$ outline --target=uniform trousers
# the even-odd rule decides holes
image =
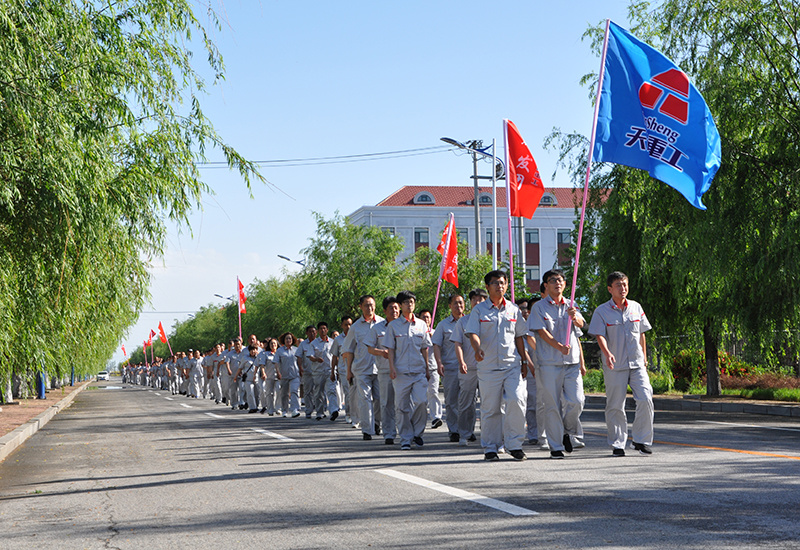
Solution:
[[[354,378],[359,406],[359,420],[362,432],[371,435],[375,435],[375,425],[380,423],[380,391],[378,383],[378,374],[355,374]]]
[[[261,394],[261,404],[262,408],[265,408],[267,413],[271,414],[275,413],[276,409],[275,404],[276,406],[276,384],[277,380],[273,377],[269,377],[262,381]]]
[[[284,378],[281,380],[279,392],[281,408],[284,414],[289,414],[293,415],[300,410],[300,378],[293,378],[288,380]]]
[[[580,367],[578,363],[560,366],[551,366],[543,365],[538,368],[537,393],[541,392],[544,403],[545,413],[545,429],[547,438],[551,451],[564,450],[563,439],[564,432],[576,437],[582,434],[582,430],[579,418],[582,412],[584,404],[583,386],[580,371]]]
[[[201,395],[203,384],[203,375],[200,373],[190,373],[190,382],[188,392],[190,396],[198,397]]]
[[[458,432],[461,440],[465,440],[474,435],[476,420],[476,394],[478,386],[478,376],[477,369],[468,368],[468,372],[465,374],[459,372],[459,390],[458,413]]]
[[[479,364],[477,374],[481,398],[481,444],[485,453],[498,451],[501,446],[510,451],[522,449],[525,432],[525,388],[518,363],[515,363],[502,370],[490,370]]]
[[[527,431],[526,436],[528,440],[543,443],[545,438],[545,419],[543,393],[537,391],[537,379],[534,371],[529,370],[526,377],[527,387],[527,398],[526,415]]]
[[[414,437],[422,437],[427,421],[427,381],[424,373],[397,373],[396,378],[392,381],[394,394],[396,400],[397,422],[401,445],[410,445]]]
[[[429,416],[429,420],[441,419],[443,412],[442,402],[439,395],[440,376],[437,369],[429,369],[430,377],[427,381],[427,396]]]
[[[379,370],[377,377],[379,386],[381,427],[385,439],[394,439],[397,435],[396,398],[393,382],[388,371],[384,372]]]
[[[326,414],[327,405],[326,388],[326,384],[329,379],[330,370],[322,368],[323,369],[317,369],[312,372],[313,388],[312,393],[313,407],[318,418]]]
[[[304,407],[307,418],[313,415],[315,403],[313,395],[314,393],[313,389],[314,383],[313,374],[310,368],[305,368],[302,375],[303,397]]]
[[[654,408],[652,398],[652,389],[646,368],[621,368],[609,369],[604,366],[603,371],[606,393],[606,400],[605,417],[607,425],[608,444],[614,448],[624,449],[627,439],[627,419],[624,409],[627,392],[627,386],[630,385],[636,405],[635,415],[631,433],[632,440],[637,443],[652,445],[653,437]]]
[[[458,417],[459,389],[460,387],[458,374],[459,370],[458,366],[444,365],[443,385],[445,402],[444,404],[446,411],[445,418],[449,433],[458,433]]]
[[[336,379],[332,380],[330,378],[330,370],[328,370],[325,375],[325,394],[327,398],[327,409],[329,414],[333,414],[334,411],[338,412],[340,408],[340,390],[338,381]]]
[[[348,382],[348,395],[347,404],[352,424],[356,425],[360,424],[360,417],[361,401],[359,395],[359,391],[355,376],[354,375],[352,383]],[[346,374],[345,372],[344,380],[346,381]]]
[[[242,394],[242,400],[245,400],[249,410],[253,410],[257,408],[257,405],[255,395],[255,383],[249,378],[244,381],[240,382],[240,390]],[[252,374],[251,374],[246,375],[251,378]]]

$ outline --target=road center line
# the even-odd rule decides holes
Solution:
[[[728,422],[714,421],[710,421],[698,420],[697,423],[706,423],[726,425],[732,426],[753,428],[783,431],[800,432],[800,429],[794,428],[786,428],[766,426],[754,425],[739,423]]]
[[[293,442],[297,440],[263,429],[259,428],[249,428],[254,431],[262,434],[279,440],[289,442]]]
[[[377,469],[377,473],[405,481],[440,492],[463,499],[467,500],[516,516],[526,516],[539,515],[537,512],[494,499],[477,494],[441,484],[391,469]]]
[[[181,402],[180,406],[191,409],[192,408],[194,408],[195,407],[182,403]]]

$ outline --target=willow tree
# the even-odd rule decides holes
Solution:
[[[204,51],[215,80],[223,76],[222,59],[186,0],[9,0],[0,4],[0,282],[0,379],[35,368],[57,375],[74,366],[80,375],[98,369],[112,353],[125,329],[135,320],[146,298],[149,278],[145,263],[163,253],[166,218],[182,224],[208,188],[203,184],[195,164],[209,147],[218,147],[248,183],[259,176],[252,165],[221,140],[201,110],[198,98],[207,84],[190,63],[192,43]],[[216,21],[209,5],[209,21]]]

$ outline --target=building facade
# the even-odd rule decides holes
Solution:
[[[496,242],[499,261],[507,261],[509,245],[505,187],[497,186],[497,196],[493,198],[491,187],[480,187],[478,196],[479,214],[479,243],[475,231],[474,186],[404,186],[374,206],[363,206],[348,216],[353,224],[379,227],[392,234],[404,239],[405,247],[398,257],[399,262],[406,259],[422,246],[437,246],[450,213],[454,214],[459,239],[468,242],[471,255],[477,247],[491,255]],[[581,192],[573,188],[548,188],[545,192],[532,219],[514,218],[512,224],[515,264],[522,258],[530,291],[538,291],[541,274],[555,266],[563,266],[569,262],[564,253],[571,243],[571,235],[576,217],[576,204],[580,204]],[[497,203],[497,235],[493,236],[493,205]],[[520,222],[523,226],[520,235]]]

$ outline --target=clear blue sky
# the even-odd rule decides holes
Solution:
[[[627,28],[627,2],[579,0],[562,2],[522,1],[489,2],[463,1],[348,2],[227,0],[216,5],[223,20],[223,29],[211,32],[226,64],[226,80],[210,89],[200,103],[222,137],[252,161],[368,154],[440,146],[439,138],[496,140],[502,149],[502,119],[513,119],[531,149],[547,186],[570,186],[563,173],[551,179],[556,163],[555,152],[543,150],[543,141],[554,127],[589,135],[592,120],[591,91],[578,85],[582,75],[598,70],[599,59],[581,37],[587,28],[609,18]],[[365,204],[375,204],[403,185],[471,185],[471,160],[448,151],[379,161],[263,168],[263,175],[286,195],[256,183],[251,201],[241,178],[225,169],[207,168],[201,172],[215,194],[204,198],[203,210],[193,215],[191,230],[170,227],[167,255],[153,265],[152,301],[121,343],[132,351],[161,320],[167,330],[203,305],[222,302],[214,294],[233,295],[237,275],[245,284],[300,267],[278,259],[277,254],[299,259],[315,231],[312,210],[329,217],[337,211],[346,215]],[[195,55],[195,66],[205,72],[203,51]],[[209,160],[222,160],[219,151],[208,151]],[[124,359],[119,351],[113,361]]]

